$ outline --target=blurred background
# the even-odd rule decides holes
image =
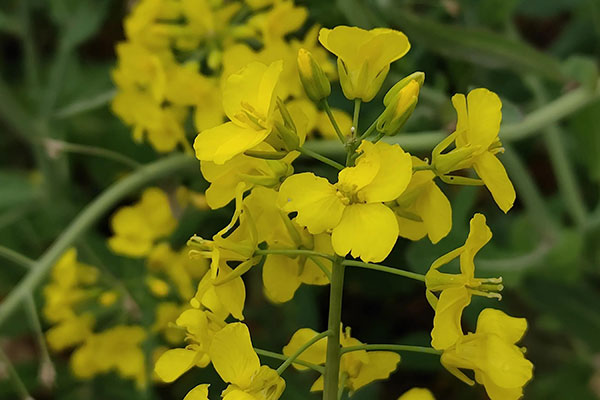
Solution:
[[[397,141],[409,151],[426,158],[439,136],[452,131],[456,119],[450,96],[483,86],[499,94],[503,103],[503,123],[500,137],[507,151],[501,158],[517,190],[517,204],[506,216],[497,208],[484,188],[443,186],[453,206],[453,232],[436,246],[425,240],[417,242],[401,241],[385,264],[425,272],[433,260],[465,242],[470,217],[477,211],[485,214],[495,237],[475,259],[479,277],[504,276],[504,301],[475,298],[464,317],[465,329],[473,330],[479,310],[491,306],[528,319],[530,328],[523,342],[535,367],[533,381],[525,388],[525,399],[600,399],[600,92],[597,87],[600,50],[600,0],[344,0],[330,1],[295,1],[310,12],[305,28],[313,24],[329,27],[344,24],[365,28],[390,27],[404,31],[412,42],[411,52],[394,65],[379,97],[363,107],[362,120],[371,121],[380,113],[383,93],[399,79],[417,70],[426,72],[426,80],[415,112]],[[123,20],[136,2],[111,0],[3,0],[0,4],[0,242],[0,304],[27,272],[7,249],[37,260],[80,211],[118,178],[127,175],[131,168],[115,158],[113,151],[141,164],[164,157],[147,144],[133,142],[130,129],[111,112],[110,102],[116,91],[110,75],[116,64],[115,44],[124,40]],[[37,333],[48,328],[47,320],[37,320],[24,308],[0,325],[0,344],[5,358],[0,360],[0,399],[18,399],[8,358],[29,393],[37,399],[180,399],[197,383],[217,381],[213,371],[196,369],[171,385],[155,384],[142,390],[113,372],[85,380],[76,378],[69,368],[69,351],[49,354],[57,374],[49,373],[43,342]],[[420,285],[357,268],[347,272],[342,321],[365,343],[400,343],[428,345],[433,314]],[[293,301],[277,307],[266,301],[262,293],[259,269],[245,276],[248,293],[246,317],[255,345],[278,352],[297,328],[309,326],[317,329],[326,325],[328,291],[325,287],[301,286]],[[371,385],[356,393],[353,399],[395,399],[411,386],[429,387],[439,399],[487,399],[484,388],[464,385],[442,368],[434,355],[404,354],[398,370],[388,380]],[[141,309],[141,324],[152,325],[155,302],[144,286],[145,260],[114,255],[105,243],[111,232],[107,215],[76,239],[81,261],[94,265],[128,287]],[[209,237],[227,223],[232,208],[211,211],[187,208],[169,242],[180,248],[193,233]],[[307,393],[315,374],[286,372],[287,389],[282,399],[320,398]],[[171,189],[182,183],[199,192],[208,187],[195,166],[159,183]],[[331,105],[351,112],[336,83]],[[296,169],[332,173],[307,160],[300,160]],[[339,156],[326,143],[314,145],[334,157]],[[38,311],[44,304],[40,289],[33,294]],[[117,206],[135,203],[140,193],[136,192]]]

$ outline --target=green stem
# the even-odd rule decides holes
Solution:
[[[301,147],[297,150],[301,152],[300,153],[318,160],[330,166],[339,170],[343,169],[344,167],[343,165],[320,154],[314,151],[304,147]]]
[[[368,137],[376,128],[377,124],[377,122],[379,118],[377,118],[368,128],[359,138],[358,141],[359,143],[364,139]]]
[[[325,331],[315,336],[305,343],[299,348],[282,363],[276,371],[280,376],[304,351],[305,351],[311,346],[320,340],[330,335],[331,332]]]
[[[341,263],[346,266],[350,266],[368,269],[384,272],[405,277],[411,279],[423,282],[425,281],[425,275],[420,274],[396,268],[381,265],[354,260],[345,260]]]
[[[579,228],[585,227],[588,212],[582,197],[572,164],[567,156],[561,130],[557,124],[551,124],[545,130],[543,134],[556,177],[560,193],[566,205],[565,209]],[[548,100],[547,92],[540,80],[533,76],[524,77],[526,83],[529,85],[536,99],[538,106],[545,104]]]
[[[342,144],[346,144],[346,139],[338,125],[332,112],[329,104],[327,99],[323,99],[322,102],[322,106],[324,109],[337,135]]]
[[[337,400],[341,400],[343,397],[343,396],[345,389],[346,384],[348,379],[348,375],[347,373],[343,373],[341,379],[338,392]]]
[[[255,347],[254,350],[258,355],[271,358],[285,361],[289,358],[282,354],[261,349]],[[301,360],[297,360],[293,363],[304,366],[318,372],[322,374],[324,373],[324,367],[308,362]]]
[[[360,351],[364,350],[368,351],[383,350],[399,352],[414,352],[430,354],[441,355],[442,351],[429,347],[406,345],[382,344],[367,344],[355,346],[345,347],[341,349],[341,353],[343,354],[356,351]]]
[[[361,99],[357,98],[354,101],[354,106],[353,121],[352,126],[353,130],[352,133],[353,137],[359,137],[359,130],[358,132],[359,126],[358,127],[361,104]]]
[[[324,381],[323,400],[337,400],[339,385],[339,377],[341,350],[340,343],[341,315],[344,277],[345,267],[342,262],[342,258],[336,257],[332,267],[332,276],[330,286],[330,294],[328,320],[328,329],[329,333],[326,351],[326,363],[324,377]]]
[[[9,375],[13,382],[14,387],[19,396],[23,400],[33,400],[26,387],[12,364],[10,360],[0,346],[0,362],[3,363]]]
[[[0,245],[0,256],[9,260],[25,269],[30,270],[35,261],[9,248]]]
[[[284,158],[288,153],[289,152],[283,151],[270,151],[250,150],[245,150],[244,155],[251,157],[270,160],[279,160]]]
[[[157,179],[187,168],[197,168],[197,161],[189,156],[181,155],[173,155],[147,165],[141,168],[112,185],[93,201],[79,214],[35,264],[35,265],[10,293],[6,297],[0,305],[0,326],[4,323],[17,309],[22,302],[43,280],[56,261],[81,235],[125,197],[132,192]]]
[[[24,59],[24,66],[26,82],[29,93],[27,94],[33,97],[38,89],[39,87],[38,64],[37,55],[33,38],[33,33],[31,28],[30,7],[30,0],[21,0],[19,3],[19,13],[21,28],[21,38],[23,47]]]
[[[276,255],[283,255],[292,257],[299,256],[315,256],[325,258],[333,261],[335,256],[310,250],[300,249],[257,249],[255,252],[256,255],[267,255],[271,254]]]
[[[27,309],[31,325],[34,331],[38,344],[41,355],[41,360],[39,370],[39,377],[45,387],[52,387],[56,375],[56,371],[50,357],[44,334],[42,328],[39,315],[37,311],[33,295],[28,295],[26,303]]]
[[[58,110],[54,113],[54,117],[58,119],[65,119],[89,111],[99,108],[109,103],[113,99],[117,92],[117,89],[111,89],[95,95],[77,101]]]
[[[129,167],[135,169],[141,167],[142,164],[120,153],[110,150],[98,147],[72,143],[54,139],[46,138],[41,142],[50,154],[54,152],[69,152],[73,153],[91,155],[113,160],[128,166]]]
[[[330,282],[331,280],[331,273],[322,263],[316,256],[309,256],[309,257],[321,270],[327,277],[329,280]]]

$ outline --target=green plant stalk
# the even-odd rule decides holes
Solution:
[[[383,350],[399,352],[414,352],[430,354],[441,355],[442,351],[429,347],[406,345],[382,344],[366,344],[355,346],[345,347],[341,349],[341,353],[343,354],[351,352],[364,350],[368,351]]]
[[[31,327],[33,328],[38,344],[41,359],[39,369],[39,378],[46,387],[52,387],[56,375],[56,371],[50,356],[41,324],[39,315],[37,311],[33,295],[28,295],[26,301],[27,311],[30,319]]]
[[[26,387],[12,364],[10,360],[1,347],[0,350],[0,362],[4,364],[10,378],[12,379],[15,390],[18,394],[21,400],[33,400]]]
[[[425,281],[425,275],[420,274],[396,268],[381,265],[354,260],[345,260],[341,263],[346,266],[350,266],[368,269],[384,272],[396,275],[423,282]]]
[[[541,133],[540,130],[553,123],[561,120],[578,111],[600,97],[600,84],[594,92],[584,87],[580,87],[569,92],[528,114],[524,119],[517,123],[507,124],[501,127],[499,136],[504,143],[524,139],[536,134]],[[447,132],[441,131],[424,131],[404,134],[384,138],[387,143],[398,144],[407,151],[426,151],[430,150],[443,139],[447,136]],[[339,154],[341,150],[337,141],[330,140],[308,141],[304,147],[329,156]]]
[[[11,261],[16,264],[27,270],[31,269],[31,268],[35,261],[11,249],[4,246],[0,245],[0,256],[6,259]]]
[[[130,168],[136,169],[142,166],[140,163],[120,153],[99,147],[85,145],[67,142],[49,138],[45,138],[41,143],[48,149],[55,150],[58,152],[70,152],[72,153],[90,155],[110,159],[128,166]]]
[[[315,343],[324,338],[330,335],[330,331],[325,331],[315,336],[305,343],[295,352],[291,355],[280,365],[276,371],[280,375],[305,351],[311,346]]]
[[[194,158],[180,154],[168,157],[144,166],[125,178],[115,183],[88,205],[81,212],[61,234],[58,238],[36,262],[34,266],[9,294],[0,305],[0,325],[4,324],[26,298],[44,279],[49,271],[56,261],[76,240],[100,218],[124,197],[148,183],[169,174],[189,168],[197,168],[197,162]]]
[[[346,144],[346,139],[344,135],[338,125],[332,112],[329,104],[327,99],[326,98],[322,100],[322,106],[326,113],[338,137],[342,144]]]
[[[258,355],[284,361],[288,359],[288,357],[282,354],[261,349],[255,347],[254,350]],[[296,364],[301,365],[314,370],[322,374],[324,373],[324,367],[308,362],[301,360],[297,360],[293,362]]]
[[[311,157],[328,165],[339,170],[343,169],[344,167],[343,165],[320,154],[308,148],[302,147],[297,148],[299,152],[307,156]]]
[[[339,385],[339,375],[341,351],[340,343],[341,315],[344,277],[345,267],[342,262],[341,258],[337,257],[332,266],[332,276],[330,286],[330,294],[328,318],[328,329],[329,333],[326,351],[326,361],[324,377],[324,381],[323,400],[337,400]]]
[[[259,249],[255,251],[255,255],[267,255],[271,254],[276,255],[282,255],[291,257],[300,256],[313,256],[325,258],[333,261],[335,256],[322,253],[311,250],[301,249]]]

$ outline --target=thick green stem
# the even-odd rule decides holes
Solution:
[[[343,165],[320,154],[314,151],[304,147],[301,147],[297,149],[303,154],[307,156],[311,157],[339,170],[343,169],[344,167]]]
[[[285,361],[289,358],[283,354],[278,353],[265,350],[261,349],[255,347],[254,350],[258,355],[271,358]],[[322,374],[324,373],[324,367],[308,362],[301,360],[297,360],[293,363],[304,366],[318,372]]]
[[[396,275],[423,282],[425,281],[425,276],[421,274],[386,266],[375,264],[354,260],[345,260],[341,263],[346,266],[350,266],[368,269],[384,272]]]
[[[335,119],[327,99],[323,99],[322,102],[322,106],[326,113],[338,137],[342,144],[346,144],[346,139]]]
[[[382,344],[370,344],[372,345],[364,344],[366,345],[351,346],[342,348],[341,353],[344,354],[350,352],[365,350],[368,351],[383,350],[399,352],[414,352],[432,354],[437,355],[441,355],[442,351],[429,347],[406,345]]]
[[[288,366],[292,364],[299,356],[311,346],[320,340],[330,335],[331,332],[325,331],[315,336],[305,343],[295,352],[291,355],[278,367],[277,372],[280,375],[286,370]]]
[[[57,239],[35,264],[27,274],[9,294],[0,305],[0,325],[6,322],[7,318],[14,313],[22,302],[43,280],[56,261],[80,236],[119,202],[124,197],[148,183],[159,178],[184,169],[197,167],[197,161],[189,156],[181,155],[173,155],[145,166],[123,179],[112,185],[85,208],[62,233]]]
[[[328,327],[329,333],[326,352],[326,362],[324,378],[324,383],[323,400],[337,400],[339,385],[339,377],[341,350],[340,341],[341,318],[343,287],[345,267],[342,262],[342,258],[336,258],[333,264],[331,281],[330,286],[330,299],[329,304]]]

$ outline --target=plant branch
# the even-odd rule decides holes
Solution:
[[[325,331],[315,336],[298,348],[296,352],[291,355],[278,367],[277,372],[280,375],[286,370],[288,366],[292,364],[299,356],[311,346],[320,340],[330,335],[332,333],[329,331]]]
[[[323,400],[337,400],[339,385],[339,381],[340,359],[341,355],[340,350],[340,332],[343,290],[345,266],[343,265],[341,257],[336,257],[332,267],[332,276],[330,286],[330,293],[328,317],[328,329],[329,333],[326,350],[326,362],[324,378]]]
[[[322,105],[335,131],[338,137],[342,144],[346,144],[346,139],[335,119],[327,99],[323,99],[322,101]]]
[[[311,157],[339,170],[343,169],[344,167],[343,165],[320,154],[310,149],[303,146],[298,148],[298,151],[303,154],[307,156]]]
[[[11,261],[16,264],[27,270],[31,269],[31,268],[35,261],[11,249],[4,246],[0,245],[0,256],[6,259]]]
[[[354,260],[345,260],[341,263],[346,266],[350,266],[368,269],[384,272],[396,275],[423,282],[426,280],[424,275],[408,271],[392,267],[386,266]]]
[[[258,355],[271,358],[285,361],[289,358],[282,354],[261,349],[255,347],[254,350]],[[297,360],[293,363],[304,366],[318,372],[322,374],[324,373],[324,367],[308,362],[301,360]]]
[[[346,347],[341,349],[341,354],[357,351],[367,350],[365,351],[383,350],[399,352],[414,352],[430,354],[441,355],[442,351],[429,347],[406,345],[382,344],[366,344],[362,345]]]
[[[255,255],[282,255],[291,257],[300,256],[315,256],[325,258],[333,261],[335,256],[311,250],[301,249],[258,249],[255,251]]]

